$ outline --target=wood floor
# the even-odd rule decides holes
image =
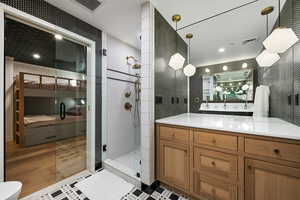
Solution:
[[[6,143],[6,181],[21,181],[23,185],[21,197],[26,196],[34,192],[38,191],[63,179],[86,169],[86,136],[80,136],[47,144],[38,145],[31,147],[22,147],[12,142]]]

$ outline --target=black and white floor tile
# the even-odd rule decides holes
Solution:
[[[149,190],[145,192],[144,192],[137,188],[135,188],[130,192],[120,199],[123,200],[188,200],[188,198],[179,195],[163,187],[159,187],[154,190]],[[75,184],[90,176],[85,176],[87,177],[82,177],[70,184],[67,184],[47,194],[41,196],[39,200],[90,200],[77,188],[76,188]],[[101,200],[101,196],[100,198],[96,200]]]

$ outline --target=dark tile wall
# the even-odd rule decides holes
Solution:
[[[300,44],[299,42],[292,48],[290,48],[286,53],[280,54],[281,60],[273,66],[265,69],[261,68],[260,67],[258,75],[259,83],[262,84],[269,85],[271,89],[270,106],[270,115],[273,117],[277,117],[282,119],[296,124],[300,126],[300,106],[296,104],[296,100],[295,96],[300,93]],[[284,6],[282,13],[282,18],[281,25],[292,28],[300,39],[300,1],[296,0],[288,0]]]
[[[101,165],[101,153],[102,149],[101,144],[101,63],[102,35],[102,31],[67,13],[51,5],[43,0],[0,0],[0,2],[8,5],[27,13],[42,19],[48,22],[56,25],[78,34],[90,39],[96,42],[96,103],[97,101],[96,108],[96,166],[98,169]]]
[[[184,74],[182,70],[175,71],[168,66],[169,60],[172,55],[178,51],[182,55],[187,59],[187,45],[175,31],[168,23],[160,14],[156,9],[155,14],[155,94],[156,98],[155,111],[155,119],[157,119],[187,112],[187,105],[185,101],[184,101],[187,97],[187,79]],[[158,103],[159,98],[162,102]],[[172,103],[172,98],[174,99],[174,103]],[[177,41],[177,50],[176,47],[176,39]]]

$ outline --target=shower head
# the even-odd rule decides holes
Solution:
[[[131,68],[136,69],[140,69],[141,68],[141,64],[137,64],[137,63],[131,66],[133,67]]]
[[[137,59],[133,56],[128,56],[126,57],[127,61],[128,66],[129,65],[134,69],[140,69],[141,67],[141,65],[139,64]]]

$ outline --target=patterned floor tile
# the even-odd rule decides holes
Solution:
[[[158,187],[155,191],[151,190],[148,190],[147,193],[140,190],[141,189],[135,188],[130,192],[120,199],[123,200],[188,200],[188,198],[186,198],[175,193],[163,187]],[[43,195],[38,199],[41,200],[90,200],[75,186],[75,184],[90,176],[85,176],[87,177],[81,177],[79,178],[75,181],[69,184],[67,184],[47,194]],[[96,200],[100,200],[102,199],[98,199]]]

